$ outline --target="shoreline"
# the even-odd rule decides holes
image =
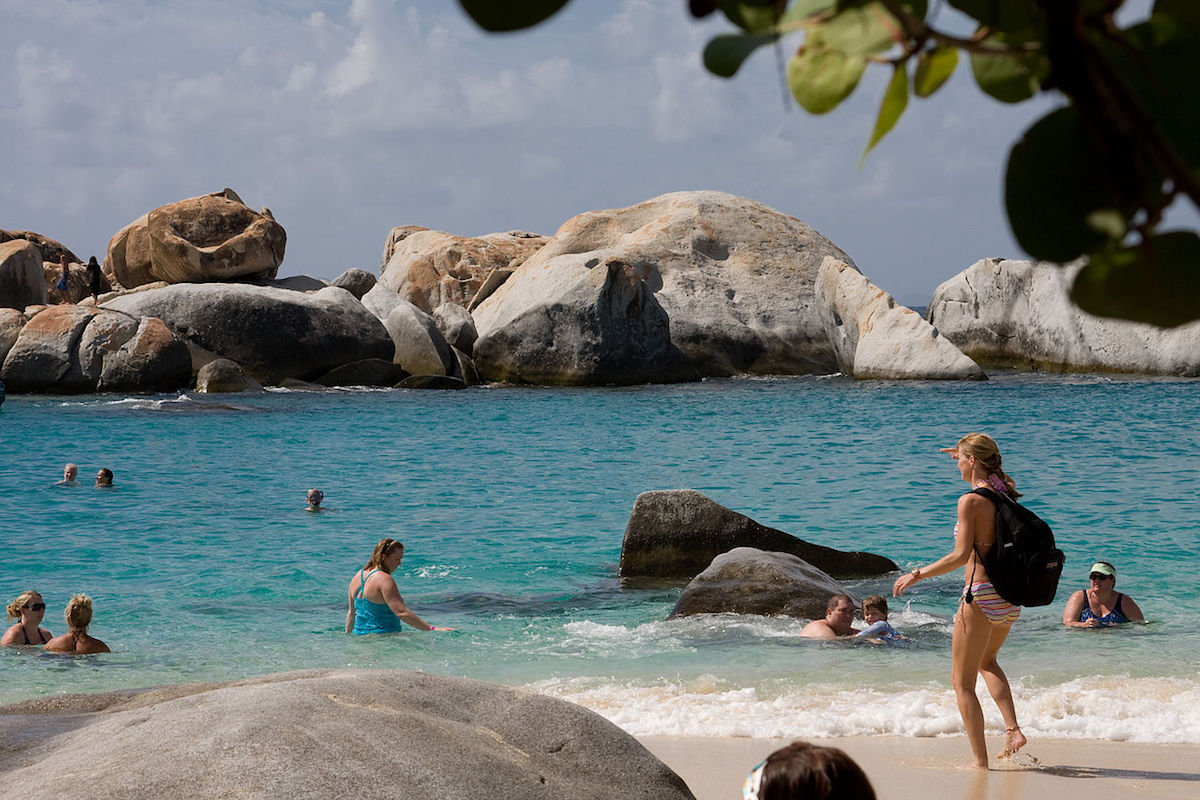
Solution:
[[[1000,737],[988,737],[994,766],[986,773],[965,767],[970,755],[965,735],[931,738],[912,738],[892,736],[813,738],[808,741],[842,749],[864,768],[880,800],[925,800],[931,796],[946,800],[1013,800],[1086,796],[1091,800],[1126,800],[1130,797],[1169,800],[1200,796],[1200,768],[1196,761],[1196,745],[1129,743],[1105,740],[1034,738],[1009,765],[996,763],[995,754],[1000,746]],[[697,800],[723,800],[740,797],[744,778],[765,756],[793,739],[775,739],[638,736],[637,740],[685,780]]]

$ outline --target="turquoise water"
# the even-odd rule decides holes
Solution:
[[[763,523],[825,545],[884,553],[906,568],[932,561],[950,548],[956,496],[966,488],[941,448],[973,429],[993,434],[1029,505],[1052,523],[1069,563],[1057,605],[1026,611],[1002,652],[1027,733],[1200,743],[1200,628],[1179,613],[1199,597],[1200,383],[1169,380],[1008,376],[984,383],[882,383],[829,378],[748,379],[659,387],[580,389],[477,388],[461,392],[359,391],[153,398],[10,396],[0,410],[0,476],[4,493],[0,590],[6,602],[27,587],[41,591],[49,604],[45,627],[63,633],[62,608],[72,593],[88,592],[97,606],[92,628],[115,652],[82,659],[0,650],[0,703],[51,693],[135,687],[318,667],[412,668],[524,686],[589,705],[635,734],[759,735],[954,734],[960,725],[948,686],[950,623],[962,574],[922,582],[907,603],[893,602],[892,622],[915,641],[907,648],[801,641],[799,620],[714,616],[664,622],[680,588],[624,588],[615,576],[623,531],[636,494],[651,489],[693,488]],[[407,543],[397,580],[406,601],[425,619],[458,631],[355,638],[344,635],[346,583],[383,535]],[[1152,623],[1118,631],[1066,631],[1060,625],[1061,605],[1098,557],[1117,564],[1120,589],[1135,597]],[[310,485],[324,489],[328,511],[309,515],[302,499]],[[66,461],[79,463],[83,486],[53,487]],[[86,485],[102,465],[115,470],[115,490]],[[854,591],[890,593],[891,578],[849,584]]]

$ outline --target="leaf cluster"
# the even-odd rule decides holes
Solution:
[[[1005,207],[1016,240],[1031,257],[1061,263],[1085,257],[1087,264],[1077,277],[1071,296],[1083,310],[1170,327],[1200,318],[1200,239],[1194,231],[1159,231],[1166,209],[1181,196],[1200,208],[1200,70],[1200,0],[1155,0],[1150,16],[1122,29],[1115,18],[1126,0],[943,0],[977,24],[971,36],[953,36],[941,29],[927,0],[688,0],[690,14],[701,17],[721,12],[733,30],[715,36],[703,50],[703,64],[713,74],[730,79],[761,46],[776,46],[793,35],[800,40],[786,67],[787,83],[797,104],[814,115],[832,111],[855,90],[869,66],[892,71],[863,158],[893,129],[907,109],[910,96],[929,98],[948,82],[965,52],[975,81],[983,92],[1002,103],[1019,103],[1045,92],[1057,92],[1065,103],[1033,124],[1011,149],[1005,175]],[[514,30],[536,24],[557,12],[568,0],[459,0],[461,6],[487,31]]]

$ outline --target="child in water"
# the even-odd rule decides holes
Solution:
[[[872,595],[864,598],[862,605],[863,620],[869,625],[856,635],[860,637],[897,641],[906,639],[887,621],[888,609],[886,601],[881,595]]]

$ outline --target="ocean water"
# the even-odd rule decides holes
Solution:
[[[1051,522],[1069,562],[1056,604],[1026,611],[1000,654],[1028,735],[1200,743],[1200,628],[1189,615],[1200,592],[1200,383],[1185,380],[1011,375],[980,383],[856,382],[838,377],[709,381],[684,385],[594,389],[476,388],[460,392],[378,391],[285,392],[226,396],[10,396],[0,409],[0,596],[36,587],[49,603],[45,626],[61,634],[63,606],[72,593],[86,592],[96,600],[92,633],[111,644],[114,653],[73,659],[6,647],[0,653],[0,704],[48,694],[227,679],[300,668],[405,668],[502,682],[582,703],[633,733],[737,736],[946,735],[961,731],[949,679],[951,618],[962,585],[961,572],[923,582],[892,607],[891,621],[914,641],[899,646],[801,641],[802,620],[721,615],[666,621],[680,586],[624,586],[616,575],[623,531],[638,492],[691,487],[761,522],[823,545],[888,554],[905,569],[934,560],[950,548],[956,496],[967,488],[940,448],[977,429],[995,436],[1028,504]],[[406,542],[406,558],[396,575],[404,599],[425,619],[457,631],[353,638],[344,634],[347,582],[383,535]],[[1097,558],[1117,564],[1119,589],[1137,599],[1150,624],[1098,631],[1064,630],[1060,608]],[[325,490],[327,512],[307,514],[302,497],[311,485]],[[66,461],[80,464],[81,486],[53,487]],[[86,484],[103,465],[114,469],[116,488],[102,491]],[[848,584],[858,593],[890,593],[891,577]],[[992,703],[984,701],[990,730],[1002,728]]]

